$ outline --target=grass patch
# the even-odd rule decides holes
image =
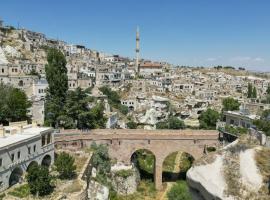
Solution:
[[[154,183],[148,180],[143,180],[139,183],[138,187],[137,192],[133,193],[135,194],[125,195],[117,195],[110,199],[113,200],[144,200],[142,199],[154,200],[156,199],[156,195],[157,193],[155,189]]]
[[[177,183],[173,185],[171,189],[169,190],[167,194],[168,200],[192,200],[191,194],[190,193],[186,182],[184,181],[178,181]]]
[[[66,187],[63,191],[63,192],[68,193],[73,193],[78,192],[80,191],[82,187],[79,181],[80,180],[75,180],[71,182],[73,183],[72,184]]]
[[[13,189],[12,191],[8,192],[8,194],[16,197],[23,198],[28,197],[30,194],[30,189],[28,185],[29,184],[24,184],[26,185],[23,185]]]
[[[177,157],[177,152],[175,152],[173,153],[166,157],[166,158],[163,163],[163,171],[172,172],[173,172],[175,163],[176,155]]]
[[[82,157],[76,156],[75,158],[76,172],[80,172],[85,164],[87,160],[87,157]]]
[[[153,154],[149,151],[145,150],[139,150],[136,152],[137,156],[138,161],[137,159],[138,164],[137,162],[139,168],[145,171],[150,174],[153,174],[154,172],[154,168],[155,158]]]
[[[0,193],[0,200],[3,200],[6,195],[4,194],[6,193],[2,193],[1,195]]]
[[[115,176],[124,178],[124,179],[128,178],[128,177],[133,175],[133,170],[130,169],[126,170],[122,169],[124,170],[120,170],[115,172]]]
[[[256,151],[255,158],[256,162],[261,174],[262,174],[263,178],[264,185],[263,186],[260,190],[260,193],[268,196],[268,199],[270,199],[269,194],[269,187],[268,187],[270,180],[270,149],[268,148],[264,148],[264,149]]]

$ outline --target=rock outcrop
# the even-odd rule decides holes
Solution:
[[[118,194],[123,195],[131,194],[135,192],[136,192],[138,184],[140,179],[139,177],[139,173],[135,167],[131,165],[127,166],[120,164],[118,164],[113,166],[112,167],[111,171],[112,175],[112,185],[114,189]]]
[[[91,200],[95,199],[96,200],[109,200],[109,189],[105,186],[104,186],[99,183],[95,181],[91,180],[89,183],[88,194],[88,199]]]
[[[231,200],[236,199],[240,200],[248,199],[253,200],[270,199],[267,189],[267,184],[264,180],[264,178],[260,169],[262,168],[256,159],[256,154],[264,148],[257,145],[246,143],[242,141],[236,141],[216,153],[210,154],[198,161],[192,166],[187,173],[187,182],[191,189],[198,192],[199,195],[204,199]],[[197,196],[196,193],[192,192],[193,195]]]

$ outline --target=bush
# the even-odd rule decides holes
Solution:
[[[26,179],[28,183],[30,189],[30,193],[34,195],[38,194],[38,195],[42,196],[50,194],[53,190],[52,183],[52,177],[49,173],[49,172],[48,168],[42,166],[34,165],[34,166],[30,168],[28,174],[26,175]]]
[[[57,157],[54,164],[57,172],[59,173],[59,177],[62,179],[69,179],[73,177],[74,177],[76,168],[75,163],[74,165],[75,160],[72,156],[65,152],[61,152]]]
[[[172,187],[168,193],[167,194],[168,200],[192,200],[191,196],[189,192],[188,187],[186,183],[187,182],[181,181],[178,182],[174,185]]]
[[[126,115],[128,112],[128,107],[124,105],[121,104],[120,98],[119,94],[115,91],[112,91],[108,86],[104,86],[98,89],[102,92],[102,93],[108,97],[108,101],[111,106],[119,110],[122,114]]]
[[[239,104],[238,100],[236,100],[230,97],[227,98],[226,98],[222,101],[223,107],[223,111],[230,111],[239,110],[240,102]]]
[[[176,117],[172,116],[173,117],[169,117],[169,119],[163,122],[158,122],[156,125],[156,129],[184,129],[185,127],[185,126],[184,122],[180,120]]]
[[[110,165],[110,160],[108,152],[108,150],[107,146],[103,145],[100,145],[98,146],[94,144],[90,146],[94,151],[91,162],[92,166],[96,168],[97,170],[97,174],[102,174],[102,175],[106,174],[110,172],[110,168],[111,164]]]
[[[8,194],[16,197],[23,198],[28,197],[30,194],[30,189],[28,184],[26,184],[19,187],[15,188],[13,188],[15,189],[9,192],[8,193]]]
[[[127,123],[127,127],[130,129],[136,129],[137,127],[137,123],[134,122],[134,121],[130,121]]]
[[[120,170],[116,172],[115,171],[115,176],[121,177],[125,179],[133,175],[133,171],[131,169],[127,170],[126,170],[122,169],[124,170]]]
[[[200,115],[199,120],[200,124],[200,128],[205,129],[214,129],[212,130],[216,129],[216,123],[220,117],[220,114],[216,111],[209,108]]]

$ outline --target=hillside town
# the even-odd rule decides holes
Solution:
[[[222,66],[197,67],[173,65],[167,62],[141,58],[140,40],[142,36],[138,27],[134,32],[134,58],[102,52],[80,44],[73,44],[57,39],[49,38],[44,34],[20,27],[16,28],[0,20],[0,97],[0,172],[0,199],[76,199],[119,200],[126,199],[171,200],[176,199],[173,193],[174,186],[182,194],[190,192],[184,199],[229,199],[269,199],[269,165],[270,129],[270,73],[249,71],[242,67]],[[240,172],[233,175],[234,167]],[[236,192],[232,184],[239,185]],[[259,160],[258,155],[262,157],[267,160]],[[246,164],[251,168],[249,174]],[[48,182],[40,184],[44,180]]]

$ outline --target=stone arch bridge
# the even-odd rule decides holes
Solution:
[[[219,145],[219,135],[218,131],[212,130],[154,130],[128,129],[96,129],[88,132],[82,132],[78,130],[64,130],[59,133],[55,134],[55,146],[59,148],[73,148],[77,149],[81,148],[88,147],[94,142],[98,144],[106,144],[108,147],[110,156],[118,161],[126,164],[130,164],[132,154],[139,149],[145,149],[151,151],[155,157],[155,161],[154,178],[156,189],[161,189],[162,185],[162,168],[163,162],[168,155],[177,151],[182,151],[190,154],[196,159],[200,158],[204,154],[206,146],[215,146]]]

